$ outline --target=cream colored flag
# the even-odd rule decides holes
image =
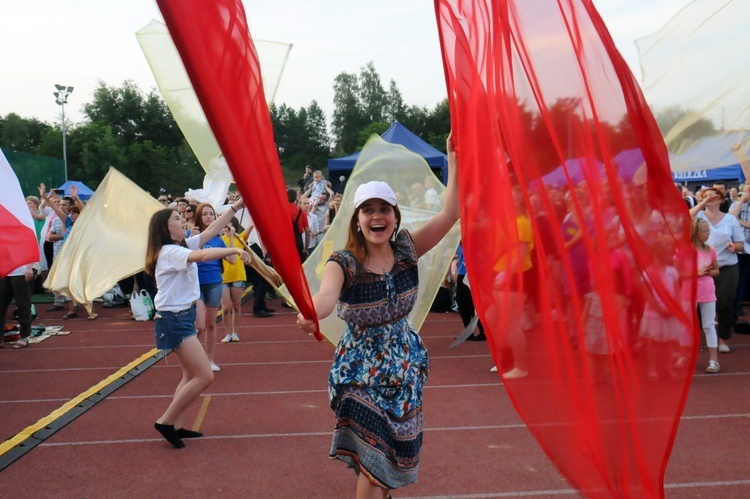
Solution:
[[[231,173],[225,163],[220,160],[221,152],[218,144],[212,132],[179,54],[164,23],[154,20],[135,34],[146,57],[161,93],[187,141],[207,175],[211,180],[232,182]],[[273,102],[292,44],[256,39],[254,43],[262,68],[264,93],[269,104]]]
[[[77,219],[54,262],[44,286],[51,290],[62,294],[85,306],[108,291],[120,280],[144,269],[149,222],[152,214],[164,208],[159,202],[114,168],[110,167],[109,171]]]
[[[671,169],[676,172],[703,170],[738,165],[750,152],[750,85],[750,60],[744,52],[750,44],[750,29],[746,26],[750,14],[750,0],[693,0],[668,21],[661,30],[649,36],[636,40],[643,75],[642,82],[643,92],[660,124],[670,155]]]
[[[353,204],[354,193],[359,185],[373,180],[386,181],[396,194],[402,217],[401,227],[411,231],[421,226],[440,210],[433,201],[436,197],[442,199],[445,188],[437,179],[423,158],[403,146],[389,143],[374,134],[362,150],[344,192],[340,208],[325,236],[303,265],[311,293],[316,294],[320,287],[320,279],[324,265],[333,251],[343,249],[347,243],[349,221],[354,211]],[[460,239],[460,229],[458,223],[433,250],[419,258],[419,290],[417,302],[409,317],[410,323],[416,330],[420,329],[449,268]],[[320,323],[321,332],[333,345],[337,344],[345,329],[345,324],[334,312]],[[286,289],[284,285],[279,290],[288,302],[293,303]],[[432,208],[425,208],[431,203]]]

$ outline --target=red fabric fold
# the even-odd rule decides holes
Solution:
[[[498,370],[518,411],[546,453],[574,486],[589,497],[662,497],[664,473],[696,361],[698,333],[695,309],[696,256],[690,240],[690,215],[672,183],[667,152],[658,129],[637,84],[590,0],[435,0],[459,170],[463,246],[472,293]]]
[[[275,147],[272,124],[264,93],[259,61],[249,30],[243,6],[239,0],[158,0],[158,4],[213,132],[233,174],[235,181],[252,216],[257,229],[274,263],[274,268],[283,279],[302,314],[317,321],[310,293],[296,248],[291,228],[285,185],[280,164]],[[323,338],[318,331],[315,336],[319,341]]]

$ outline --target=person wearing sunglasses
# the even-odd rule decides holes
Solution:
[[[197,205],[192,204],[188,204],[184,211],[183,216],[184,216],[186,229],[190,232],[190,235],[194,235],[198,233],[193,234],[194,229],[196,231],[196,219],[195,215],[197,211]]]

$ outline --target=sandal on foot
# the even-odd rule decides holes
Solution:
[[[718,362],[713,360],[710,360],[705,372],[711,374],[715,374],[720,372],[720,366]]]
[[[66,320],[73,318],[77,318],[78,316],[77,312],[69,312],[64,315],[63,319]]]
[[[505,379],[517,379],[526,377],[528,374],[528,372],[520,369],[516,367],[515,367],[509,371],[508,371],[501,376]]]

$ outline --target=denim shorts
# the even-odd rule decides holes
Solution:
[[[206,307],[212,307],[217,308],[220,306],[223,287],[221,282],[217,283],[200,285],[200,300],[203,301]]]
[[[222,285],[224,289],[229,289],[233,288],[238,289],[243,289],[243,291],[246,287],[246,282],[242,281],[234,281],[236,282],[227,283],[223,283],[223,285]]]
[[[155,317],[155,330],[156,348],[162,350],[172,349],[180,347],[183,341],[187,338],[196,334],[195,325],[195,306],[189,308],[178,312],[157,311]]]

